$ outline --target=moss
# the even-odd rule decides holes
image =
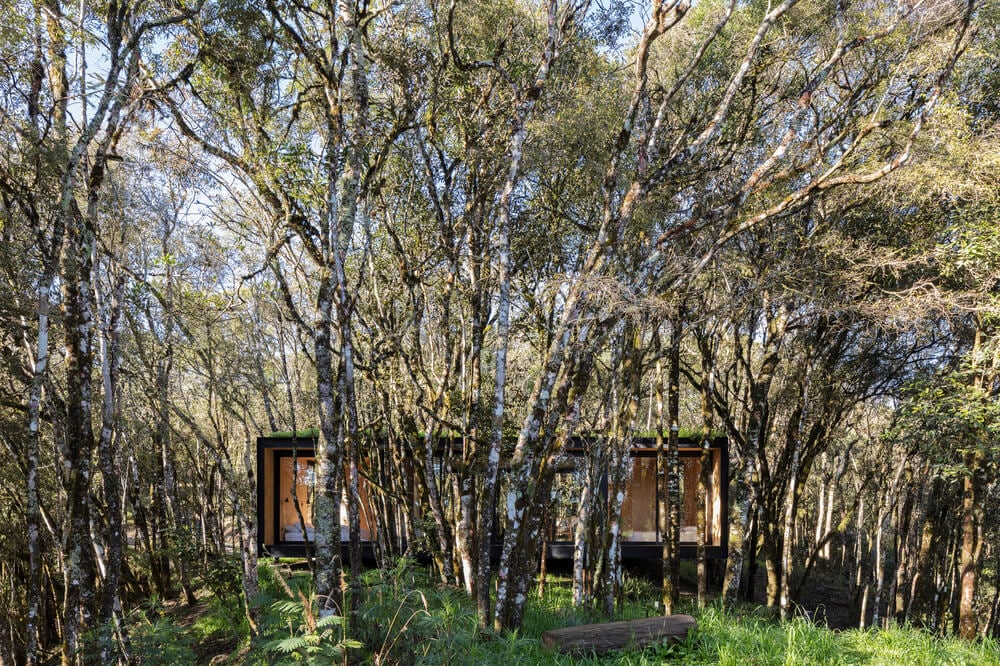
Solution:
[[[693,440],[700,440],[702,435],[700,428],[693,428],[681,427],[678,434],[680,439]],[[634,435],[638,438],[655,438],[657,434],[655,430],[639,431]],[[710,435],[711,439],[723,438],[726,434],[722,431],[716,430],[711,430]],[[668,436],[668,431],[664,429],[664,436]]]
[[[278,431],[270,433],[267,437],[274,438],[292,438],[293,436],[297,438],[319,438],[319,428],[311,428],[295,431]]]
[[[699,441],[701,437],[701,428],[692,428],[682,427],[679,431],[680,440]],[[294,437],[302,439],[318,439],[320,435],[318,427],[296,431]],[[270,438],[292,438],[293,431],[275,431],[266,436]],[[635,432],[635,437],[653,439],[657,435],[655,430]],[[457,432],[445,431],[437,434],[438,438],[457,438],[462,436]],[[725,437],[725,433],[717,430],[712,430],[711,435],[712,440]],[[577,438],[599,437],[598,433],[580,433]],[[419,432],[415,435],[421,439],[425,436],[423,432]],[[384,431],[377,436],[385,436]]]

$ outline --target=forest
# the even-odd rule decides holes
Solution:
[[[344,663],[406,662],[386,633],[401,613],[426,613],[432,594],[464,607],[470,636],[514,642],[533,620],[547,579],[546,542],[561,528],[572,547],[564,569],[565,606],[601,618],[627,617],[636,586],[649,592],[656,614],[756,606],[776,621],[882,629],[906,627],[962,645],[995,645],[1000,619],[1000,405],[1000,3],[982,0],[0,0],[0,351],[0,512],[0,664],[171,663],[164,640],[159,662],[141,646],[164,612],[220,599],[245,633],[232,651],[271,648],[308,662],[311,648]],[[311,454],[307,511],[290,492],[308,556],[292,564],[260,551],[258,438],[280,433]],[[654,488],[645,520],[657,537],[642,578],[623,562],[639,500],[627,490],[639,475]]]

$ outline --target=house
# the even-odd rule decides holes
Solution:
[[[304,557],[307,553],[307,545],[315,539],[312,516],[318,467],[315,453],[316,431],[306,431],[293,437],[291,433],[278,433],[257,439],[257,515],[258,553],[279,557]],[[361,481],[359,488],[361,534],[366,558],[371,556],[373,539],[377,538],[367,483]],[[344,518],[341,533],[342,542],[348,541],[346,501],[342,502],[341,513]]]
[[[308,431],[294,437],[288,432],[257,438],[257,500],[258,552],[277,557],[304,557],[313,538],[312,510],[317,470],[315,452],[316,432]],[[659,510],[659,489],[656,480],[656,451],[654,439],[641,437],[634,440],[631,452],[633,468],[622,508],[622,557],[627,560],[658,559],[662,556]],[[582,482],[583,464],[587,439],[574,437],[556,474],[554,512],[547,538],[549,558],[572,559],[576,504]],[[706,556],[710,558],[725,558],[727,546],[728,486],[728,450],[726,438],[718,437],[711,441],[709,450],[710,466],[708,486]],[[697,536],[696,521],[698,503],[697,488],[701,467],[702,451],[696,439],[682,438],[679,445],[681,501],[680,556],[694,559]],[[359,488],[360,524],[364,551],[369,558],[379,534],[369,483],[363,476]],[[346,505],[342,504],[342,540],[347,542]]]
[[[660,489],[657,483],[657,455],[655,439],[651,437],[636,437],[631,448],[632,472],[626,488],[621,517],[622,541],[622,558],[626,560],[649,560],[661,558],[663,538],[660,528]],[[576,438],[567,449],[565,461],[557,473],[555,485],[557,515],[548,534],[549,556],[554,559],[572,559],[574,531],[576,526],[575,507],[581,480],[585,443],[583,438]],[[728,442],[723,436],[711,439],[709,450],[710,463],[707,489],[706,526],[706,558],[726,559],[728,544],[728,483],[729,471]],[[697,490],[701,467],[702,450],[698,441],[689,437],[680,437],[678,451],[680,474],[680,556],[684,559],[694,559],[696,554],[698,497]],[[607,496],[606,483],[601,491]]]

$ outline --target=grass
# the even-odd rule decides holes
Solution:
[[[275,571],[262,572],[262,639],[252,651],[244,636],[241,649],[232,652],[225,664],[319,663],[305,649],[282,651],[274,646],[313,645],[318,654],[336,654],[346,649],[351,663],[378,664],[466,664],[511,666],[524,663],[548,665],[591,664],[646,666],[666,664],[742,666],[775,666],[805,664],[906,666],[911,665],[1000,665],[1000,643],[994,640],[968,642],[909,627],[834,631],[799,617],[783,624],[758,608],[723,609],[716,604],[700,610],[683,606],[679,611],[695,615],[699,627],[685,642],[595,656],[572,657],[544,652],[539,636],[548,629],[608,620],[593,610],[572,608],[569,581],[549,578],[544,599],[532,594],[521,630],[500,635],[477,630],[475,609],[463,590],[436,586],[424,570],[405,561],[392,569],[365,573],[365,594],[356,624],[349,630],[339,627],[332,631],[307,630],[308,575],[295,574],[282,585]],[[233,615],[223,604],[208,602],[206,614],[184,627],[146,622],[146,633],[159,648],[182,651],[212,636],[224,635],[236,625]],[[630,619],[657,615],[655,587],[638,578],[626,581],[626,599],[615,619]],[[198,662],[205,664],[210,656],[198,651]],[[174,663],[190,663],[179,654],[174,654]],[[287,596],[290,589],[297,599]]]
[[[802,664],[862,664],[899,666],[913,664],[1000,665],[1000,644],[991,640],[974,643],[939,637],[915,628],[903,627],[881,630],[833,631],[800,618],[780,624],[759,609],[749,608],[731,611],[714,606],[699,610],[689,607],[680,609],[696,616],[700,627],[683,643],[581,658],[546,653],[541,647],[540,636],[547,629],[604,621],[608,619],[591,610],[572,608],[570,584],[565,580],[549,581],[544,599],[532,596],[520,631],[499,636],[477,633],[474,609],[463,591],[437,588],[421,575],[405,568],[389,576],[373,573],[368,620],[393,614],[396,619],[387,625],[397,639],[387,650],[378,651],[387,642],[371,641],[372,635],[361,639],[371,652],[366,656],[370,663],[448,664],[465,663],[508,665],[516,663],[551,664],[630,664],[636,666],[667,664],[717,664],[739,666]],[[626,598],[615,619],[630,619],[657,615],[655,588],[641,579],[626,580]]]

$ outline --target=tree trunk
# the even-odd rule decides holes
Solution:
[[[583,475],[584,482],[579,501],[574,532],[573,585],[572,595],[574,608],[581,608],[587,593],[586,587],[585,572],[588,563],[587,552],[587,539],[591,518],[591,508],[594,501],[595,485],[594,473],[592,467],[593,457],[585,452]]]
[[[983,453],[976,451],[966,454],[965,461],[968,472],[963,484],[961,560],[961,588],[959,610],[959,635],[966,640],[974,640],[978,632],[978,620],[975,607],[979,569],[981,561],[982,544],[980,537],[982,528],[984,507],[982,501],[984,484],[983,473]]]
[[[29,552],[26,592],[25,658],[28,666],[35,666],[38,661],[42,590],[41,578],[42,564],[41,533],[42,516],[37,474],[40,466],[41,406],[49,359],[49,310],[56,300],[55,261],[51,259],[43,269],[43,276],[38,291],[37,341],[28,402],[28,436],[26,462],[27,536]]]
[[[117,443],[119,376],[121,357],[119,338],[119,324],[125,280],[120,276],[116,278],[100,308],[102,325],[101,344],[101,371],[103,391],[103,403],[100,438],[98,448],[107,518],[107,525],[104,539],[107,550],[105,572],[99,616],[99,624],[112,625],[112,633],[117,633],[120,627],[121,611],[119,588],[124,546],[124,536],[121,477],[117,462],[119,455]],[[101,658],[104,663],[110,663],[113,659],[111,639],[107,638],[101,648]]]
[[[76,206],[73,199],[72,222],[67,227],[67,242],[63,257],[63,314],[65,325],[65,353],[67,369],[66,405],[67,409],[66,435],[67,497],[65,530],[63,537],[66,566],[64,573],[64,601],[62,662],[66,665],[77,662],[83,634],[91,628],[95,593],[95,577],[90,531],[91,517],[90,495],[92,455],[94,450],[92,373],[93,361],[93,303],[92,260],[94,244],[93,231]]]
[[[734,606],[738,600],[740,591],[744,584],[742,578],[744,566],[752,540],[750,525],[754,468],[754,457],[748,457],[736,481],[736,490],[733,494],[732,507],[728,523],[724,529],[729,529],[729,544],[726,567],[723,583],[723,598],[727,606]]]
[[[671,322],[671,336],[668,354],[667,403],[666,417],[668,424],[667,449],[663,450],[664,438],[663,385],[662,366],[658,362],[656,368],[657,427],[657,467],[661,522],[661,538],[663,543],[661,572],[662,586],[661,598],[665,614],[674,614],[679,597],[680,543],[680,501],[678,443],[679,435],[679,411],[680,347],[682,336],[682,313],[678,312]]]
[[[703,609],[707,602],[708,592],[708,577],[706,553],[706,545],[709,527],[707,519],[709,497],[708,486],[710,481],[712,457],[711,452],[711,438],[713,423],[714,408],[713,401],[715,370],[715,343],[707,337],[713,333],[709,331],[699,342],[702,360],[701,413],[702,426],[701,431],[701,446],[700,469],[697,491],[698,496],[696,562],[697,570],[697,605]]]
[[[439,561],[439,574],[443,585],[450,585],[454,583],[452,552],[452,542],[448,521],[445,516],[437,478],[434,467],[434,450],[436,439],[435,433],[436,425],[433,419],[426,426],[424,438],[424,461],[423,468],[424,480],[427,491],[427,496],[434,522],[438,551],[435,558]],[[447,458],[451,453],[441,448],[440,453],[440,464],[443,468],[447,463]],[[445,447],[450,445],[446,443],[437,446]],[[442,469],[440,473],[444,474],[446,470]]]
[[[314,326],[314,341],[320,428],[317,477],[317,491],[313,509],[315,522],[316,584],[321,613],[328,615],[344,613],[343,603],[340,525],[341,514],[340,509],[343,472],[343,423],[335,395],[336,380],[334,376],[331,346],[333,288],[328,269],[321,269],[319,280],[319,296],[317,304],[317,320]]]
[[[766,511],[762,521],[764,543],[763,548],[767,578],[766,599],[766,605],[770,608],[775,608],[779,606],[780,601],[782,569],[782,558],[783,550],[782,533],[777,525],[781,523],[767,519]]]

